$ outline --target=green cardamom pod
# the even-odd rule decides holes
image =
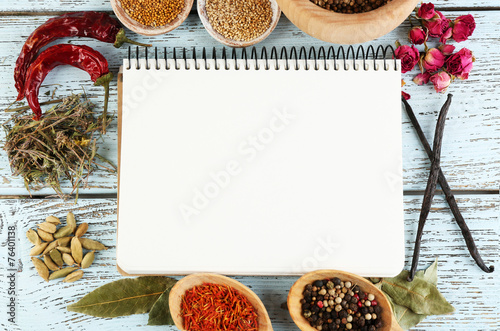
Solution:
[[[107,247],[103,245],[103,244],[97,241],[91,239],[85,238],[80,238],[80,241],[83,247],[84,248],[88,250],[107,250]]]
[[[78,264],[82,262],[83,255],[82,246],[78,237],[73,237],[71,241],[71,254],[76,263],[78,263]]]
[[[44,255],[44,262],[49,269],[53,271],[61,269],[60,268],[60,267],[54,263],[52,259],[51,259],[49,255]]]
[[[49,233],[53,233],[52,234],[56,232],[56,225],[52,223],[46,222],[42,222],[44,223],[37,224],[37,227]]]
[[[26,234],[27,237],[30,242],[34,245],[39,245],[41,242],[41,240],[39,236],[34,230],[30,229],[29,229]]]
[[[54,239],[52,234],[42,230],[43,229],[38,229],[37,232],[39,237],[43,240],[48,242],[52,242]]]
[[[76,238],[77,237],[81,237],[87,232],[88,228],[88,223],[83,223],[79,225],[75,233]]]
[[[75,264],[75,262],[72,256],[70,255],[72,254],[64,253],[62,254],[62,258],[64,262],[65,263],[69,266],[71,266]]]
[[[56,224],[56,225],[61,224],[60,220],[58,220],[60,219],[54,216],[48,216],[45,221],[49,223]]]
[[[81,268],[84,269],[89,267],[93,262],[95,255],[95,251],[89,251],[83,258],[81,264]]]
[[[68,225],[65,226],[57,230],[54,234],[54,238],[58,239],[64,237],[68,236],[69,235],[73,232],[73,230],[72,226]]]
[[[63,238],[58,238],[57,240],[59,244],[59,246],[66,247],[68,247],[70,242],[72,238],[73,237],[61,237]]]
[[[62,256],[60,251],[56,249],[53,249],[49,254],[50,257],[54,263],[60,267],[64,264],[63,263]]]
[[[40,244],[33,247],[30,251],[30,256],[34,256],[39,255],[43,252],[48,245],[50,243],[44,242]]]
[[[83,270],[77,270],[79,271],[75,271],[66,276],[63,281],[64,282],[68,283],[73,282],[82,278],[83,276]]]
[[[37,258],[33,257],[31,259],[39,275],[46,281],[50,280],[49,279],[49,270],[45,264],[44,262]]]
[[[49,279],[51,280],[59,278],[65,277],[69,274],[75,270],[79,269],[75,267],[65,267],[67,268],[60,269],[50,274]]]
[[[57,241],[53,241],[49,243],[42,253],[42,255],[45,255],[49,253],[58,246],[58,242]]]
[[[68,212],[66,222],[72,229],[71,233],[72,233],[76,230],[77,226],[74,214],[72,212]]]

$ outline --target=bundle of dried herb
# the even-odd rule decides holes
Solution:
[[[22,176],[27,190],[31,193],[30,189],[37,190],[43,187],[52,187],[60,198],[67,198],[60,186],[61,180],[67,179],[71,182],[72,188],[71,194],[76,193],[77,198],[79,187],[87,187],[87,181],[92,172],[99,167],[111,172],[115,172],[116,168],[112,163],[97,153],[96,141],[112,120],[110,116],[103,120],[98,120],[93,111],[94,105],[85,99],[81,100],[80,96],[74,95],[64,99],[57,105],[48,111],[40,121],[33,121],[30,114],[24,114],[25,108],[15,114],[3,126],[6,131],[6,140],[4,148],[8,155],[11,168],[14,176]]]

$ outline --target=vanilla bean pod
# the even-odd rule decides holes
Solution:
[[[460,211],[454,196],[441,168],[440,167],[438,177],[438,183],[440,184],[449,206],[455,218],[455,220],[461,231],[470,254],[475,261],[479,268],[485,272],[490,273],[494,271],[494,266],[492,265],[488,267],[483,260],[477,248],[471,233]],[[403,104],[404,103],[406,112],[409,117],[426,152],[430,160],[433,161],[433,155],[432,150],[427,140],[409,103],[402,97]]]
[[[448,97],[439,114],[435,131],[433,147],[433,156],[430,173],[424,194],[418,226],[413,255],[412,263],[409,276],[408,277],[408,281],[412,281],[415,275],[418,264],[420,248],[423,231],[424,226],[429,213],[437,184],[440,167],[440,163],[441,149],[446,118],[451,102],[452,95],[448,93]]]

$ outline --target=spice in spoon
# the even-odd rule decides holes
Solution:
[[[258,331],[258,317],[255,309],[246,297],[230,286],[210,283],[205,283],[186,291],[181,302],[181,309],[184,322],[184,328],[189,331],[202,331],[235,330]]]

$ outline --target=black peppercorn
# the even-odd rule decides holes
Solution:
[[[339,285],[341,284],[341,280],[338,278],[336,277],[332,279],[333,282],[335,286]]]
[[[357,285],[356,284],[353,288],[353,292],[355,293],[359,293],[360,289],[361,288]]]
[[[324,296],[320,295],[317,296],[317,301],[323,301],[324,300]]]
[[[374,311],[374,309],[371,305],[369,308],[368,306],[368,311],[369,313],[373,313]]]
[[[373,307],[374,311],[376,314],[380,314],[382,310],[380,306],[376,305],[378,306]]]
[[[339,318],[346,318],[348,314],[347,313],[345,310],[341,310],[339,313]]]
[[[318,316],[316,315],[312,315],[310,318],[312,322],[316,322],[318,320]]]
[[[305,303],[303,304],[302,305],[302,310],[308,310],[310,308],[310,304],[309,303]]]
[[[373,325],[371,325],[368,329],[368,331],[376,331],[376,327]]]
[[[312,291],[311,295],[314,297],[316,297],[318,295],[317,291]]]
[[[323,286],[323,282],[322,280],[318,280],[314,282],[313,285],[314,286],[318,287],[319,288]]]
[[[317,305],[315,305],[311,307],[311,311],[314,313],[318,313],[320,309]]]
[[[360,311],[362,315],[366,315],[368,312],[368,307],[362,307],[361,306]]]
[[[345,301],[350,302],[351,298],[352,298],[351,295],[347,294],[344,296],[344,300],[347,300]]]
[[[307,284],[305,288],[307,291],[312,291],[312,285],[311,284]]]

